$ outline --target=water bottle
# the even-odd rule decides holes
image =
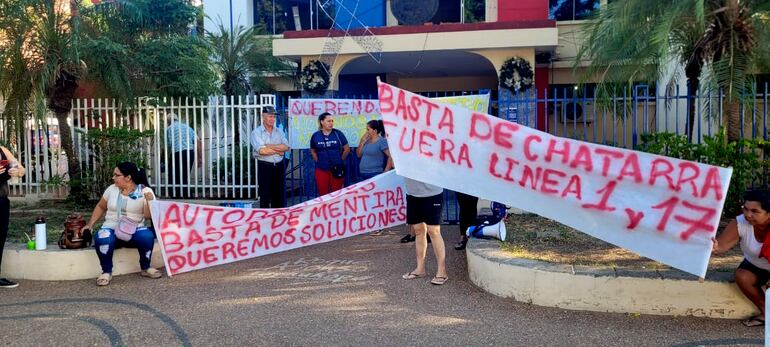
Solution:
[[[38,216],[35,222],[34,228],[35,232],[35,250],[45,250],[47,245],[47,241],[46,226],[45,218],[42,216]]]

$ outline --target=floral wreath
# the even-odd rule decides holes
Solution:
[[[302,70],[300,78],[303,89],[314,94],[321,94],[325,92],[329,86],[330,82],[329,73],[328,75],[329,68],[328,64],[317,60],[311,60]]]
[[[500,76],[501,86],[515,93],[528,91],[533,86],[534,80],[534,74],[530,63],[526,60],[520,57],[514,56],[514,57],[507,59],[500,68]]]

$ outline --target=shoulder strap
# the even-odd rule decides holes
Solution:
[[[335,135],[337,138],[337,139],[339,146],[340,152],[344,151],[343,150],[343,146],[341,142],[341,140],[338,134],[336,133],[340,130],[334,129],[332,131]]]

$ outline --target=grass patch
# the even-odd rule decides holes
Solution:
[[[534,214],[510,215],[506,220],[507,234],[507,240],[502,243],[502,248],[515,257],[530,259],[554,263],[561,263],[602,267],[610,267],[646,269],[671,269],[666,265],[646,258],[593,237],[557,222]],[[735,247],[727,254],[711,256],[709,271],[733,271],[743,258],[739,248]]]
[[[26,243],[27,239],[25,232],[30,238],[34,236],[33,224],[38,216],[44,216],[46,220],[48,244],[55,244],[64,229],[64,222],[67,216],[72,213],[81,213],[87,222],[90,217],[93,208],[78,207],[58,201],[43,201],[36,203],[12,202],[9,223],[9,229],[8,242]]]

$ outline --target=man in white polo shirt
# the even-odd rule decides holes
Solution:
[[[258,194],[261,208],[276,208],[285,207],[284,193],[285,189],[285,172],[284,153],[290,150],[288,144],[288,140],[283,132],[275,127],[276,121],[276,111],[274,107],[267,106],[262,109],[262,114],[261,119],[262,125],[256,128],[251,134],[251,143],[257,162],[258,186]]]

